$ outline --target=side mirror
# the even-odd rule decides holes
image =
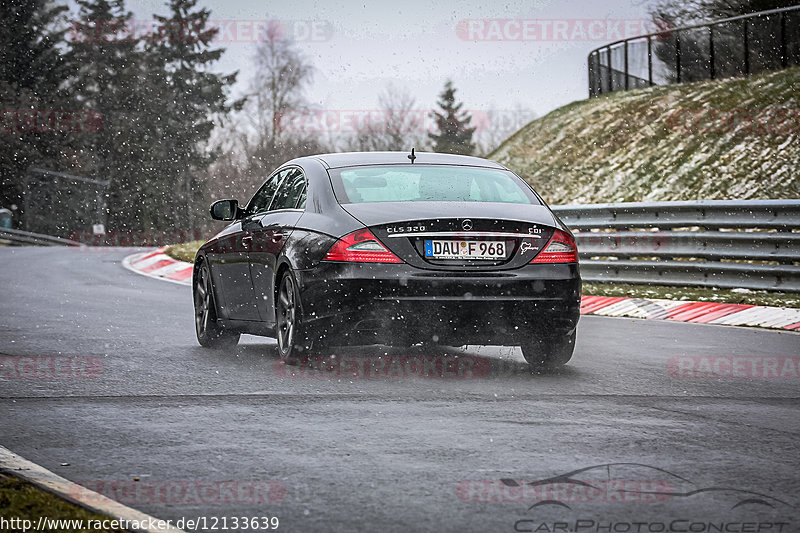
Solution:
[[[215,220],[230,221],[238,219],[241,215],[237,200],[233,199],[227,199],[225,200],[218,200],[211,205],[210,211],[211,217]]]

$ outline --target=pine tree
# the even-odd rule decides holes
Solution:
[[[142,66],[143,58],[137,46],[140,42],[125,29],[132,18],[132,13],[125,10],[123,0],[77,0],[79,7],[78,19],[72,25],[69,58],[74,69],[71,89],[77,97],[81,108],[99,113],[103,121],[102,130],[83,136],[79,156],[82,166],[79,173],[92,178],[110,180],[107,202],[109,228],[117,231],[142,229],[141,211],[148,203],[142,181],[149,177],[142,174],[142,152],[133,144],[144,136],[141,130],[148,125],[141,111],[141,96],[138,91],[142,81],[143,71]]]
[[[476,128],[469,126],[472,118],[466,111],[462,111],[463,103],[456,103],[455,90],[452,81],[448,80],[445,85],[443,92],[440,94],[438,104],[440,111],[434,111],[431,116],[435,119],[439,134],[429,132],[428,137],[433,141],[433,148],[435,152],[449,153],[467,155],[474,153],[476,147],[472,140]]]
[[[65,31],[62,23],[68,7],[45,0],[4,0],[0,5],[0,26],[4,29],[0,34],[0,99],[3,114],[0,125],[0,207],[18,207],[14,217],[16,225],[20,223],[22,216],[24,171],[30,166],[58,168],[66,134],[32,131],[21,127],[19,111],[34,113],[38,111],[71,109],[72,103],[62,86],[68,74],[66,61],[59,45],[63,40]]]
[[[225,49],[212,49],[212,42],[219,29],[208,27],[210,11],[206,9],[196,9],[197,0],[169,0],[169,17],[155,15],[159,27],[152,41],[151,60],[155,63],[154,70],[163,73],[163,92],[153,99],[160,101],[159,121],[165,133],[162,149],[162,163],[158,176],[170,176],[175,188],[173,193],[179,204],[172,211],[174,215],[179,213],[191,229],[195,227],[196,200],[203,197],[202,183],[197,175],[207,169],[218,154],[205,147],[215,126],[214,118],[226,115],[233,108],[241,108],[242,102],[227,103],[228,88],[235,82],[237,73],[226,75],[209,72],[208,67],[220,58]]]
[[[220,57],[222,50],[209,50],[210,44],[217,30],[206,28],[209,10],[193,11],[196,0],[170,0],[170,16],[155,16],[158,25],[154,34],[143,39],[132,36],[128,28],[133,15],[124,9],[123,0],[78,0],[81,12],[72,32],[77,36],[71,46],[71,60],[77,67],[74,74],[74,86],[83,106],[97,111],[104,117],[103,133],[86,139],[82,153],[88,175],[110,179],[108,202],[109,228],[115,231],[165,229],[191,221],[194,201],[202,192],[195,173],[207,168],[215,155],[203,146],[214,127],[214,115],[225,115],[231,109],[226,104],[226,88],[233,83],[235,75],[225,76],[207,72],[207,66]]]

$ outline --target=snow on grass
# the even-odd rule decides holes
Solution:
[[[733,199],[775,199],[800,197],[800,79],[800,67],[744,78],[649,88],[612,94],[570,104],[532,122],[506,141],[488,157],[508,166],[526,179],[552,204],[597,203],[632,201]]]

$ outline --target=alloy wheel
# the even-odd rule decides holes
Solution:
[[[286,275],[283,279],[279,293],[277,315],[278,337],[279,347],[282,354],[288,354],[293,344],[296,324],[296,313],[297,309],[294,283],[290,275]]]
[[[195,319],[198,336],[203,336],[207,333],[208,329],[211,311],[211,292],[206,268],[204,267],[199,270],[197,283],[195,293]]]

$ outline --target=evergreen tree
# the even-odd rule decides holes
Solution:
[[[225,104],[227,87],[233,83],[236,75],[224,76],[207,72],[207,66],[220,57],[222,50],[209,50],[210,44],[217,30],[206,27],[209,16],[209,10],[193,11],[197,0],[170,0],[170,16],[156,16],[157,26],[155,33],[145,39],[135,38],[128,29],[133,15],[124,9],[123,0],[77,0],[80,7],[79,19],[73,29],[74,41],[71,45],[71,62],[75,64],[74,87],[84,107],[98,111],[104,118],[103,134],[87,137],[82,147],[86,175],[110,180],[108,203],[109,228],[115,231],[165,229],[192,222],[192,207],[202,191],[195,174],[207,168],[215,154],[204,147],[214,127],[214,114],[224,115],[231,109]]]
[[[456,90],[453,85],[452,81],[448,80],[445,85],[443,92],[440,94],[438,104],[440,111],[434,111],[431,116],[435,119],[437,128],[439,133],[428,133],[429,138],[433,141],[433,148],[435,152],[469,155],[475,152],[475,145],[472,140],[476,128],[469,126],[472,118],[466,111],[462,111],[463,103],[456,103],[455,94]]]
[[[237,73],[223,75],[209,72],[208,67],[220,58],[225,49],[212,49],[212,42],[219,29],[208,27],[210,10],[196,8],[197,0],[168,0],[169,17],[155,15],[159,27],[152,40],[151,61],[155,62],[154,71],[163,73],[163,92],[154,96],[153,101],[159,101],[157,119],[164,134],[160,167],[157,176],[168,179],[175,186],[174,197],[181,205],[176,205],[173,214],[181,214],[191,229],[195,226],[195,211],[205,212],[205,206],[200,209],[195,202],[203,197],[202,182],[197,175],[207,169],[218,154],[206,147],[215,125],[214,118],[226,116],[232,108],[240,108],[243,102],[226,103],[228,90],[235,81]]]
[[[14,221],[19,225],[22,215],[24,174],[28,166],[58,167],[66,134],[38,131],[34,124],[23,125],[25,120],[18,112],[25,111],[36,121],[35,112],[70,109],[71,102],[63,87],[67,74],[67,64],[58,44],[63,41],[65,31],[63,22],[67,7],[47,0],[4,0],[0,5],[0,25],[4,29],[0,34],[0,102],[3,115],[0,124],[0,207],[18,207]]]
[[[69,55],[70,63],[74,66],[72,88],[81,108],[94,111],[102,115],[103,125],[101,131],[83,136],[79,156],[82,166],[79,173],[92,178],[110,180],[107,202],[109,228],[117,231],[142,229],[141,211],[148,202],[143,181],[153,176],[142,175],[142,152],[131,143],[140,141],[144,136],[141,130],[147,126],[146,119],[141,112],[142,97],[138,92],[143,80],[142,55],[137,46],[139,41],[126,30],[133,13],[125,10],[123,0],[77,0],[79,7],[78,19],[73,24]]]

